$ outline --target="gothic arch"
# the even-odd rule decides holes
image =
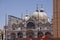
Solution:
[[[26,24],[25,24],[27,28],[27,24],[30,22],[34,24],[34,28],[36,25],[36,20],[32,18],[30,18],[27,22],[26,20]]]
[[[31,22],[28,22],[26,26],[28,27],[26,28],[33,28],[34,30],[35,26],[35,23],[30,21]]]

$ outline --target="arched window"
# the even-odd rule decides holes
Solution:
[[[28,22],[27,24],[27,28],[35,28],[35,23],[31,22]]]

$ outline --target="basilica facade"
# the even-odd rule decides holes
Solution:
[[[31,38],[29,37],[34,38],[39,38],[39,37],[48,35],[50,38],[53,37],[52,23],[52,22],[49,18],[47,14],[43,8],[39,8],[41,9],[37,9],[34,13],[33,11],[32,15],[28,15],[28,13],[26,14],[24,18],[19,18],[14,16],[8,15],[8,25],[3,26],[5,27],[5,33],[4,31],[5,37],[3,37],[7,40],[14,40],[19,38],[23,38],[21,39],[26,38]]]

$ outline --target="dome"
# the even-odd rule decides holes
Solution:
[[[30,17],[27,15],[24,17],[25,22],[26,21],[28,21]]]
[[[39,20],[41,20],[42,22],[42,20],[46,22],[47,20],[48,22],[48,17],[46,13],[42,7],[38,12],[36,11],[34,12],[32,16],[33,16],[37,18],[39,18]]]

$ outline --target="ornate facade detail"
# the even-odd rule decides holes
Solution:
[[[30,16],[29,15],[26,15],[24,18],[21,19],[21,18],[14,17],[10,15],[9,23],[8,23],[9,25],[8,25],[8,28],[7,28],[8,30],[7,31],[9,31],[6,33],[6,37],[8,39],[10,38],[10,39],[15,39],[15,38],[29,38],[29,37],[38,38],[39,36],[44,36],[49,34],[49,35],[52,35],[52,26],[48,17],[45,11],[43,9],[40,9],[39,11],[35,11],[35,12],[33,12],[33,14]],[[10,36],[8,37],[7,34]],[[12,31],[11,29],[13,29]],[[12,32],[14,32],[13,34]],[[16,20],[18,20],[16,21]],[[46,33],[47,32],[47,33]],[[11,33],[12,33],[12,34]]]

